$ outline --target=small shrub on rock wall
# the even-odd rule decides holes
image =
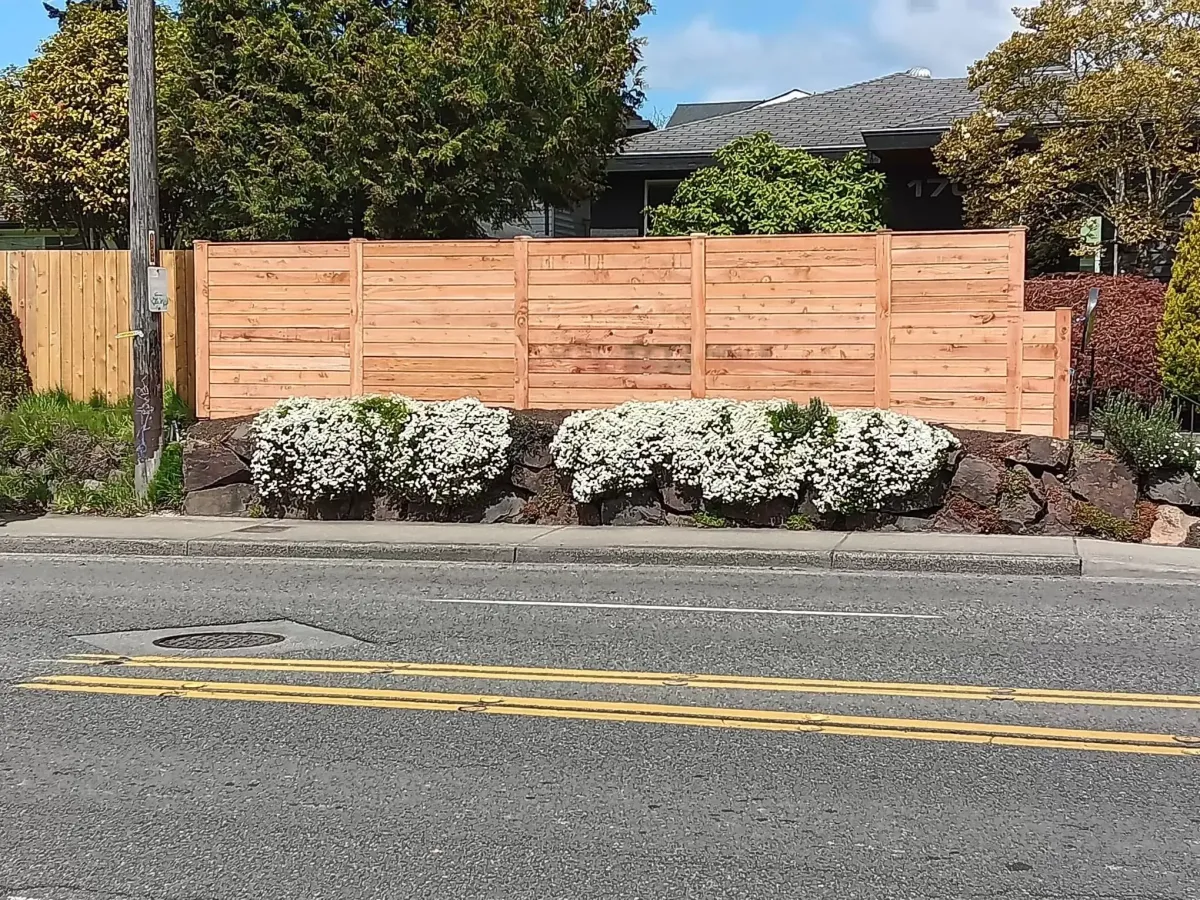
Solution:
[[[264,500],[287,503],[310,504],[365,492],[371,487],[382,429],[379,411],[370,402],[362,400],[293,398],[278,403],[259,414],[254,421],[255,449],[251,464],[252,478]]]
[[[1111,399],[1094,416],[1095,423],[1104,436],[1106,445],[1140,475],[1146,475],[1164,468],[1196,469],[1200,456],[1194,443],[1179,434],[1177,421],[1170,404],[1160,401],[1148,409],[1133,396],[1120,395]]]
[[[511,438],[509,430],[511,415],[507,410],[486,407],[475,398],[463,398],[455,401],[430,403],[410,401],[411,413],[401,434],[401,441],[406,445],[395,459],[384,460],[384,487],[402,496],[442,505],[449,505],[471,499],[481,494],[508,466]]]
[[[944,467],[948,450],[958,444],[953,435],[915,419],[877,410],[855,410],[833,416],[822,406],[811,405],[805,410],[782,401],[747,403],[728,400],[694,400],[657,403],[630,402],[611,409],[578,412],[567,418],[551,446],[557,467],[572,474],[572,492],[582,503],[647,486],[656,476],[699,489],[706,499],[732,503],[752,504],[779,497],[799,498],[806,490],[820,512],[854,513],[878,510],[887,499],[903,496],[922,487]]]
[[[255,448],[251,466],[253,480],[265,500],[287,503],[310,504],[376,491],[444,506],[477,497],[508,465],[510,415],[507,410],[487,408],[471,397],[448,402],[419,402],[396,396],[330,400],[288,399],[261,413],[254,422]]]

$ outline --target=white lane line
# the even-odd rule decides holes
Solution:
[[[912,619],[925,620],[942,619],[941,615],[887,613],[847,611],[795,610],[789,609],[718,607],[590,602],[501,600],[490,599],[423,598],[413,598],[420,602],[431,603],[583,608],[712,613],[822,617],[835,617],[881,619]]]

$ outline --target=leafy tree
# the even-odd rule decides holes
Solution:
[[[820,158],[801,150],[781,147],[767,132],[735,139],[715,154],[716,164],[693,173],[680,184],[671,203],[653,208],[652,234],[659,236],[678,235],[699,232],[718,235],[855,232],[880,228],[884,174],[868,169],[864,154],[852,153],[834,161]]]
[[[181,0],[191,69],[183,76],[190,92],[179,125],[166,136],[167,153],[188,176],[195,199],[191,231],[208,237],[234,239],[469,236],[478,233],[481,223],[512,220],[538,201],[567,206],[591,196],[601,182],[605,162],[621,136],[627,103],[635,97],[639,43],[632,35],[649,0]]]
[[[43,6],[50,18],[61,24],[66,19],[68,14],[74,7],[82,5],[101,10],[124,12],[128,6],[126,0],[64,0],[63,6],[59,7],[50,2],[43,2]]]
[[[1200,170],[1197,141],[1200,118],[1200,2],[1188,0],[1043,0],[1038,5],[1017,12],[1022,28],[970,69],[970,83],[980,94],[982,110],[954,124],[935,151],[940,170],[964,185],[967,221],[978,226],[1024,225],[1052,230],[1078,246],[1083,220],[1100,215],[1114,228],[1114,244],[1130,253],[1141,267],[1149,264],[1152,255],[1178,238],[1180,203],[1188,200]]]
[[[6,201],[27,225],[64,230],[77,230],[92,246],[125,245],[128,227],[128,138],[127,21],[124,13],[98,4],[78,2],[69,6],[58,31],[42,44],[37,55],[23,68],[9,70],[0,77],[0,184]],[[159,15],[157,38],[160,73],[177,64],[178,30],[175,21],[164,12]],[[164,229],[169,237],[180,191],[167,178],[163,186]]]
[[[1162,379],[1165,385],[1172,390],[1187,397],[1200,399],[1200,201],[1197,201],[1185,228],[1174,263],[1170,285],[1165,298],[1163,319],[1159,332],[1159,355]]]

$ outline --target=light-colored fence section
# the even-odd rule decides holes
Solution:
[[[366,393],[398,393],[423,399],[450,399],[473,395],[485,402],[512,406],[515,401],[514,305],[514,250],[512,241],[413,241],[362,243],[362,387]]]
[[[769,399],[782,396],[804,401],[815,395],[838,407],[870,406],[875,404],[877,259],[875,235],[826,236],[814,235],[753,239],[712,237],[705,239],[706,276],[706,390],[709,395],[745,399]]]
[[[35,250],[0,252],[0,281],[7,289],[22,329],[25,353],[35,390],[62,388],[80,400],[98,393],[113,401],[132,394],[130,338],[117,336],[131,329],[128,251]],[[163,317],[163,378],[174,383],[181,396],[190,404],[194,399],[195,369],[193,305],[194,275],[190,251],[163,251],[161,263],[168,271],[169,293],[168,311]]]
[[[1061,435],[1067,434],[1070,313],[1026,313],[1023,309],[1024,230],[1011,231],[647,239],[381,242],[316,245],[197,245],[199,352],[200,412],[220,417],[253,410],[285,396],[397,392],[428,400],[469,395],[519,408],[586,408],[628,401],[698,397],[824,399],[836,407],[877,406],[951,425]]]
[[[534,408],[592,407],[611,405],[630,399],[659,400],[690,397],[691,371],[692,244],[687,238],[644,241],[528,241],[528,405]]]

